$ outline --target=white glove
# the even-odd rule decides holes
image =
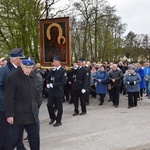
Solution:
[[[45,86],[49,89],[50,88],[50,84],[48,84]]]
[[[50,88],[53,88],[53,84],[51,82],[50,84]]]
[[[136,84],[136,81],[134,81],[134,84]]]
[[[56,69],[56,67],[53,67],[52,70],[55,71]]]
[[[80,91],[84,94],[86,91],[87,90],[83,89]]]
[[[47,88],[53,88],[53,84],[51,83],[49,84],[47,84]]]
[[[128,86],[130,83],[131,82],[127,82]]]

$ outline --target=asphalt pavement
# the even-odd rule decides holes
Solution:
[[[87,106],[87,114],[82,116],[80,115],[76,116],[72,116],[74,109],[73,104],[68,104],[67,102],[63,103],[63,107],[64,111],[63,112],[62,125],[58,127],[53,127],[53,125],[49,125],[49,121],[50,121],[46,105],[47,103],[47,98],[43,99],[43,103],[40,109],[40,140],[41,150],[150,150],[150,100],[144,95],[143,100],[138,101],[138,106],[130,109],[127,108],[128,104],[127,96],[120,94],[120,103],[118,108],[112,107],[112,102],[108,102],[108,94],[105,99],[104,105],[99,106],[98,95],[96,99],[90,98],[90,105]],[[26,148],[29,149],[28,143],[29,142],[25,141]]]

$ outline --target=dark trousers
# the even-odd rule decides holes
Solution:
[[[7,122],[7,118],[5,117],[5,113],[4,112],[0,112],[0,150],[4,150],[5,149],[7,136],[9,129],[9,123]],[[22,139],[23,141],[23,133],[21,138],[20,138],[18,143],[16,147],[17,149],[18,150],[25,150],[25,148]]]
[[[133,106],[137,106],[137,102],[138,92],[128,92],[128,106],[133,107]]]
[[[6,119],[5,114],[4,112],[0,112],[0,150],[4,150],[5,149],[6,139],[8,131],[9,124],[8,124]]]
[[[63,111],[63,104],[62,106],[63,98],[61,97],[50,97],[49,95],[48,100],[47,106],[48,110],[48,111],[50,118],[51,119],[56,120],[57,123],[61,123]],[[57,110],[57,116],[55,113],[55,109],[54,104],[56,106]]]
[[[111,91],[113,104],[118,106],[119,104],[119,98],[120,90],[120,86],[115,86],[113,87],[112,87]]]
[[[110,89],[108,90],[109,96],[109,100],[112,101],[112,90]]]
[[[73,102],[73,91],[71,87],[70,92],[70,98],[69,103],[72,104]]]
[[[92,85],[91,88],[91,93],[93,98],[96,98],[96,89],[95,85]]]
[[[89,91],[88,91],[83,95],[85,96],[86,104],[89,105]]]
[[[100,96],[100,103],[103,104],[104,102],[105,94],[99,94]]]
[[[145,88],[140,89],[140,92],[138,94],[138,98],[143,97],[143,93],[144,89]]]
[[[82,112],[85,112],[86,114],[86,101],[85,97],[86,93],[83,94],[80,90],[74,90],[73,93],[73,97],[75,110],[73,110],[77,113],[79,113],[78,106],[79,108],[79,98],[81,103],[81,108]]]
[[[21,138],[23,134],[24,129],[26,129],[28,136],[30,148],[32,150],[40,150],[40,140],[39,131],[39,127],[38,123],[32,123],[34,124],[22,125],[11,125],[9,126],[8,137],[6,143],[6,149],[4,150],[14,150],[14,149],[18,143]]]

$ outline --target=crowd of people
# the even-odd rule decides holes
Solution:
[[[84,59],[81,63],[79,58],[78,62],[73,64],[73,68],[71,70],[67,71],[67,75],[68,81],[66,86],[69,87],[69,91],[64,93],[70,93],[69,96],[64,95],[64,100],[66,96],[66,100],[70,103],[74,103],[75,102],[75,98],[77,94],[74,94],[75,88],[74,90],[74,86],[79,86],[79,80],[77,84],[77,78],[76,80],[78,73],[80,77],[79,69],[82,62],[82,67],[85,68],[88,74],[88,78],[86,82],[86,96],[84,96],[85,101],[87,106],[88,104],[89,106],[89,95],[90,93],[93,98],[99,97],[99,102],[100,100],[99,106],[103,105],[106,94],[108,93],[109,97],[109,102],[111,101],[113,102],[113,106],[118,107],[119,105],[119,100],[120,94],[127,95],[128,97],[128,108],[130,108],[134,106],[138,106],[136,101],[141,100],[143,100],[143,93],[147,92],[145,93],[149,100],[150,98],[150,66],[148,62],[147,62],[143,64],[138,63],[134,63],[130,64],[126,62],[124,64],[123,62],[115,63],[112,62],[108,63],[107,62],[101,63],[102,62],[97,63],[95,62],[91,64],[88,62],[84,61]],[[135,101],[135,104],[130,104]],[[86,78],[84,77],[84,80],[82,79],[83,82]]]
[[[106,100],[106,94],[110,95],[108,101],[113,103],[114,108],[119,107],[120,94],[127,95],[128,97],[128,101],[127,108],[129,109],[137,106],[137,100],[143,100],[143,93],[146,92],[146,96],[150,99],[150,64],[146,63],[142,64],[138,63],[134,63],[130,64],[126,62],[113,63],[101,62],[96,63],[96,62],[91,63],[82,58],[78,58],[77,62],[72,64],[72,67],[67,71],[61,64],[61,58],[58,56],[54,56],[53,61],[53,67],[50,69],[42,70],[40,63],[36,64],[33,59],[24,57],[22,48],[15,48],[9,52],[10,59],[0,58],[0,150],[13,150],[15,147],[19,150],[25,150],[23,142],[23,136],[24,130],[26,130],[31,150],[40,150],[40,136],[39,132],[40,128],[39,113],[39,109],[42,103],[43,98],[47,98],[47,108],[50,120],[49,124],[55,127],[62,125],[63,106],[63,102],[67,102],[70,104],[74,104],[74,109],[72,114],[74,117],[78,115],[85,115],[87,112],[86,106],[91,104],[89,102],[90,96],[94,98],[98,97],[99,101],[99,106],[102,106]],[[81,106],[81,109],[78,107]]]

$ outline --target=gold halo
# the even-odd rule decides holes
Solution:
[[[60,45],[60,39],[61,39],[65,40],[63,41],[63,45],[66,41],[65,37],[63,36],[62,35],[62,29],[60,25],[56,23],[53,23],[49,25],[46,32],[47,37],[50,41],[51,37],[50,32],[51,28],[55,26],[56,27],[58,28],[59,34],[57,40],[57,41]]]

